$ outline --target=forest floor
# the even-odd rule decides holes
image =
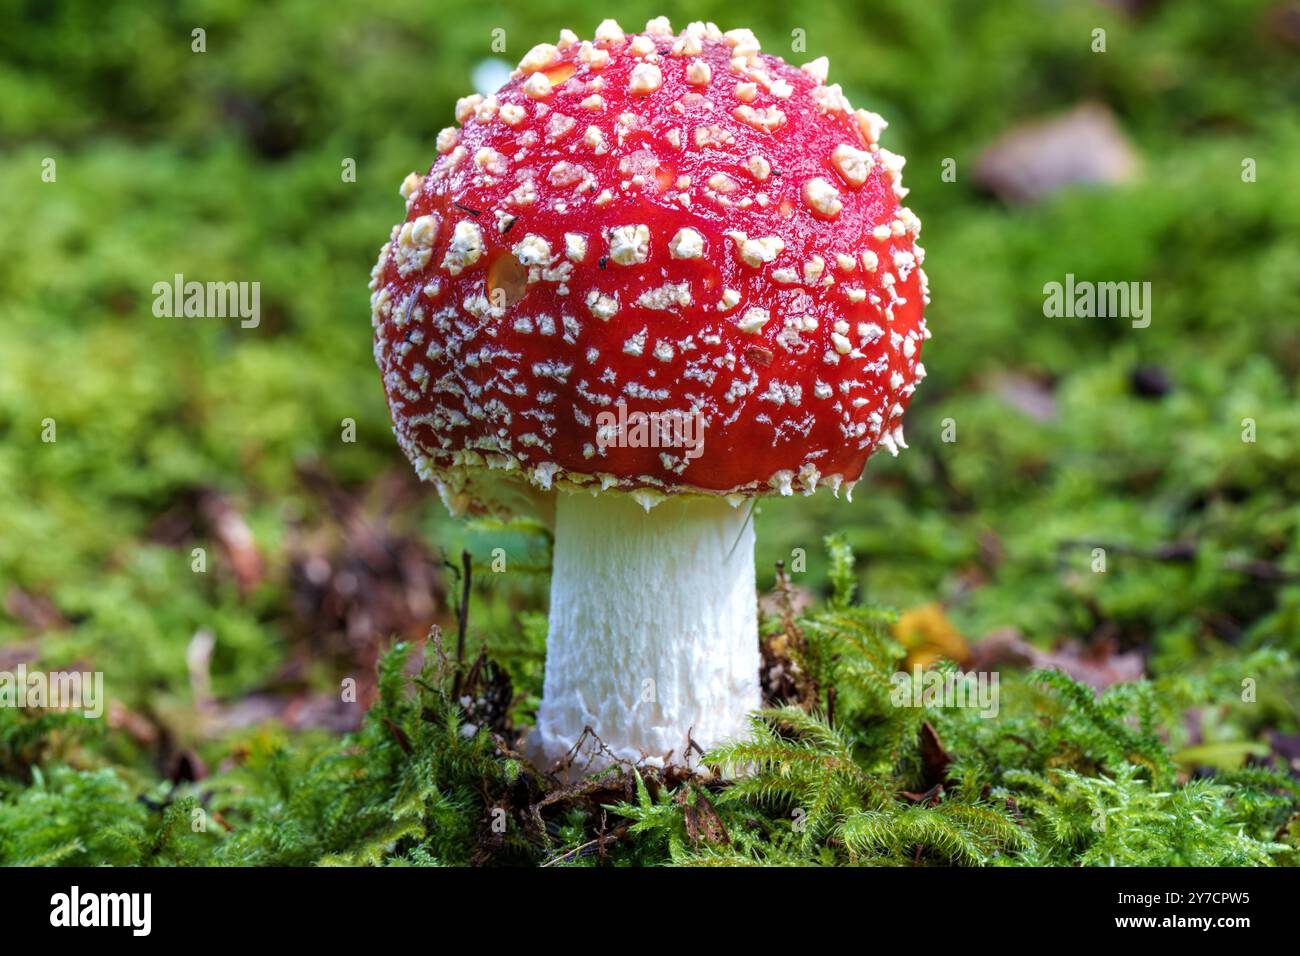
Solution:
[[[550,540],[537,524],[453,523],[396,449],[372,356],[365,278],[401,205],[397,184],[433,159],[433,141],[502,27],[511,60],[565,26],[589,33],[605,11],[547,0],[508,13],[465,2],[343,5],[152,4],[71,2],[0,30],[0,222],[22,226],[0,231],[0,669],[103,671],[108,701],[103,720],[0,706],[0,864],[199,863],[1296,863],[1300,749],[1300,113],[1300,35],[1294,3],[1186,4],[912,4],[837,5],[816,18],[773,0],[750,4],[747,23],[771,51],[801,60],[824,54],[847,95],[890,119],[885,144],[904,155],[932,286],[926,380],[908,414],[908,451],[872,461],[851,503],[826,497],[761,502],[756,517],[770,700],[751,737],[710,756],[717,773],[694,777],[620,768],[574,789],[544,778],[514,752],[541,693]],[[916,664],[1001,673],[999,715],[889,704],[889,677]],[[152,288],[177,276],[259,281],[261,322],[155,317]],[[1044,286],[1065,280],[1150,282],[1149,322],[1045,315]],[[1030,190],[1005,145],[1102,157],[1102,184]],[[447,649],[459,623],[462,551],[472,556],[465,661]],[[737,27],[722,3],[703,2],[691,14]],[[634,2],[625,27],[662,12]],[[206,23],[206,53],[191,50],[195,22]],[[755,769],[740,783],[726,782],[728,766]],[[807,54],[783,49],[803,28]]]

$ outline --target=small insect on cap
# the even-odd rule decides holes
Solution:
[[[761,52],[752,32],[694,23],[678,35],[662,17],[631,36],[607,19],[587,42],[564,30],[558,43],[535,46],[496,95],[464,97],[455,106],[458,122],[437,136],[438,158],[424,178],[412,173],[401,188],[409,211],[383,248],[371,282],[375,345],[399,442],[422,476],[433,480],[454,507],[482,505],[484,476],[525,477],[536,488],[592,484],[645,494],[702,493],[748,495],[853,485],[875,447],[904,448],[900,419],[925,368],[919,362],[927,295],[917,217],[902,205],[901,158],[877,145],[885,121],[850,105],[821,58],[797,68]]]

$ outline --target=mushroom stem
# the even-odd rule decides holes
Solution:
[[[597,769],[619,760],[693,765],[700,755],[688,746],[691,739],[703,750],[744,732],[747,714],[760,705],[753,527],[746,509],[717,498],[674,496],[647,510],[630,496],[613,492],[594,496],[560,493],[557,499],[554,558],[545,682],[532,748],[548,766],[580,744],[576,769]],[[589,725],[604,746],[581,738]]]

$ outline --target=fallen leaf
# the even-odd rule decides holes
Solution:
[[[1300,735],[1284,735],[1273,731],[1270,735],[1271,753],[1281,757],[1294,775],[1300,775]]]
[[[950,659],[963,665],[970,660],[971,654],[969,645],[948,618],[939,604],[930,603],[903,612],[893,627],[894,638],[908,650],[906,669],[910,670],[918,666],[923,668],[941,659]]]
[[[1279,5],[1270,12],[1264,22],[1265,31],[1272,37],[1284,44],[1291,47],[1300,48],[1300,3],[1288,2]]]
[[[53,602],[44,596],[26,591],[18,587],[11,587],[5,596],[5,609],[11,615],[37,633],[67,628],[67,623]]]
[[[927,721],[924,721],[919,732],[919,745],[924,781],[929,789],[943,785],[947,778],[947,770],[953,759],[944,747],[935,728]]]
[[[1173,754],[1174,761],[1186,769],[1206,767],[1224,771],[1241,768],[1250,756],[1263,757],[1269,755],[1270,749],[1266,744],[1248,741],[1229,741],[1197,745],[1183,748]]]
[[[728,844],[730,840],[722,821],[702,788],[694,787],[683,787],[674,799],[683,806],[688,837],[694,842]],[[695,795],[695,802],[691,803],[689,796],[692,791]]]
[[[1026,642],[1018,630],[1008,629],[991,633],[974,645],[970,669],[978,671],[991,670],[1000,665],[1009,664],[1026,668],[1059,670],[1099,691],[1115,683],[1136,681],[1142,678],[1145,672],[1143,656],[1137,651],[1119,652],[1117,643],[1110,639],[1086,645],[1076,641],[1066,641],[1050,652]]]
[[[241,588],[246,593],[254,589],[262,581],[265,574],[265,563],[249,528],[242,515],[225,495],[214,489],[208,489],[200,496],[199,509],[214,536],[222,548]]]

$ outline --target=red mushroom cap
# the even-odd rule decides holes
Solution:
[[[903,447],[900,419],[925,368],[919,362],[927,294],[917,216],[900,204],[902,159],[877,146],[883,119],[850,107],[838,85],[826,85],[824,58],[797,69],[761,52],[751,32],[695,23],[676,37],[662,18],[631,37],[606,20],[591,44],[565,31],[558,45],[538,45],[496,96],[468,96],[456,104],[461,127],[442,130],[432,170],[402,184],[409,211],[382,251],[372,279],[376,349],[399,442],[420,473],[451,495],[474,500],[473,476],[490,468],[522,473],[543,489],[560,482],[672,493],[757,494],[855,482],[876,446]],[[699,448],[623,430],[639,413],[703,424]]]

